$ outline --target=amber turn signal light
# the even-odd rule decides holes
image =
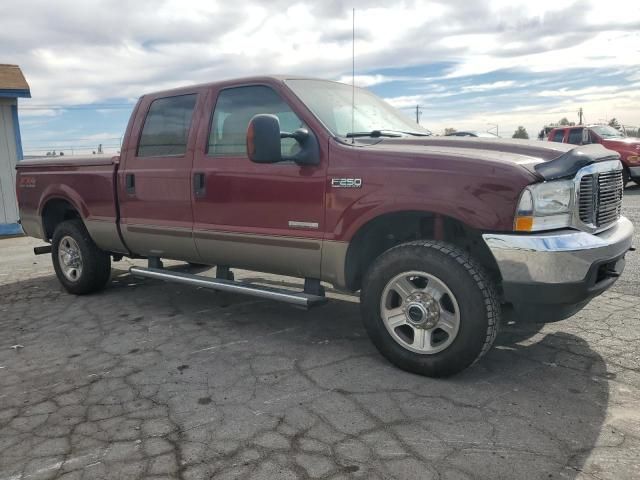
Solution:
[[[517,231],[530,232],[533,228],[533,216],[519,216],[515,218],[514,226],[514,230]]]

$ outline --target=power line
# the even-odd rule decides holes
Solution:
[[[47,148],[25,148],[24,151],[27,152],[34,152],[56,150],[73,150],[92,149],[96,149],[97,145],[86,145],[76,146],[78,145],[70,146],[50,146]],[[102,144],[102,148],[120,148],[121,146],[120,144],[108,145]]]
[[[67,142],[102,142],[115,140],[119,141],[122,137],[97,138],[86,137],[84,138],[74,139],[70,139],[66,138],[62,141]],[[49,139],[45,139],[41,140],[31,140],[27,143],[33,144],[34,143],[50,142],[53,140]],[[44,145],[53,145],[50,143],[48,143]]]
[[[41,105],[21,105],[18,110],[121,110],[132,109],[136,104],[101,104],[79,105],[49,105],[43,104]]]

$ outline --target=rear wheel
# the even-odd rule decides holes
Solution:
[[[361,297],[361,307],[364,325],[372,341],[385,357],[400,368],[418,374],[437,377],[452,375],[471,365],[489,350],[495,339],[499,327],[500,308],[494,286],[482,267],[461,249],[445,243],[432,241],[416,241],[396,246],[378,257],[365,275]]]
[[[81,220],[73,219],[61,223],[56,227],[52,241],[52,258],[55,271],[59,280],[68,292],[80,295],[94,292],[104,288],[110,277],[111,267],[109,254],[99,249],[92,240]]]

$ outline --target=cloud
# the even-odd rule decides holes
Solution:
[[[497,81],[495,82],[482,84],[465,86],[461,88],[465,92],[485,92],[498,89],[501,89],[514,86],[515,82],[511,80],[507,80],[505,81]]]
[[[0,4],[0,57],[5,62],[20,64],[32,88],[33,104],[72,105],[134,100],[149,91],[240,76],[269,73],[301,74],[350,81],[352,28],[351,6],[356,7],[356,83],[373,89],[403,108],[410,108],[411,101],[442,106],[442,117],[471,119],[490,111],[507,111],[526,106],[539,91],[561,91],[573,71],[606,72],[625,72],[626,77],[613,76],[623,91],[640,76],[640,2],[626,2],[622,8],[595,0],[562,2],[546,0],[407,0],[399,2],[372,0],[310,2],[291,0],[237,0],[230,2],[207,0],[140,0],[82,1],[6,0]],[[607,101],[607,91],[582,92],[582,99],[596,102]],[[534,85],[532,79],[543,82],[545,77],[559,83]],[[551,106],[555,98],[550,95],[542,105]],[[38,135],[26,129],[25,141]],[[598,83],[579,88],[598,87],[603,83],[598,76]],[[32,111],[21,110],[21,115],[38,115]],[[104,122],[118,115],[100,116]],[[631,119],[639,116],[628,109]],[[54,110],[39,113],[57,115]],[[59,117],[69,122],[68,114]]]

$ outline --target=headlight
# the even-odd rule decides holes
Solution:
[[[514,222],[514,230],[523,232],[546,230],[568,227],[571,223],[571,213],[574,185],[572,180],[545,182],[528,186],[521,195]]]

